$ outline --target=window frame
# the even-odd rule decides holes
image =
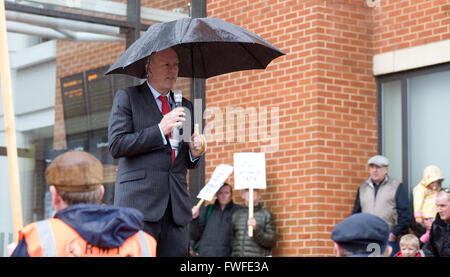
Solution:
[[[409,169],[410,165],[409,160],[409,142],[408,135],[409,131],[408,126],[409,126],[408,109],[408,80],[415,77],[450,70],[450,62],[405,71],[375,76],[377,89],[377,131],[378,135],[377,140],[378,145],[377,150],[378,154],[383,155],[383,123],[382,106],[383,102],[382,95],[382,84],[393,81],[401,81],[401,112],[402,128],[401,132],[402,150],[402,179],[401,181],[405,187],[409,189]]]

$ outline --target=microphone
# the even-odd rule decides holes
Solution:
[[[181,107],[182,107],[182,94],[181,90],[175,90],[174,92],[174,96],[175,106],[176,108]],[[183,134],[183,130],[182,126],[178,128],[178,133],[181,137]]]
[[[176,107],[177,108],[182,106],[182,92],[179,90],[175,90],[174,93],[174,99]]]

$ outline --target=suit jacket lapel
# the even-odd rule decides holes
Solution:
[[[139,89],[143,95],[143,99],[145,99],[147,107],[148,105],[148,111],[150,113],[151,118],[156,118],[160,121],[163,117],[161,111],[160,111],[151,91],[146,82],[145,82],[139,86]]]
[[[144,98],[149,108],[148,111],[150,114],[148,115],[152,118],[157,118],[159,123],[163,117],[162,112],[160,111],[155,99],[151,91],[146,82],[145,82],[140,86],[139,87],[140,91],[146,96],[142,97]],[[171,149],[170,139],[169,139],[168,135],[165,135],[166,140],[168,149]]]

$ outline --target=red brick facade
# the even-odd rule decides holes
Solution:
[[[365,161],[377,152],[376,85],[372,69],[372,55],[432,42],[449,39],[450,33],[450,6],[447,1],[409,1],[363,0],[251,1],[212,0],[207,3],[208,17],[217,17],[251,30],[278,47],[287,54],[273,61],[265,71],[252,71],[229,74],[209,79],[207,83],[207,107],[241,106],[246,107],[279,106],[279,151],[266,154],[267,172],[267,189],[263,198],[265,204],[273,213],[276,219],[279,238],[273,254],[277,256],[333,256],[334,251],[330,233],[335,224],[351,214],[358,184],[369,176]],[[210,143],[207,158],[207,178],[218,163],[233,163],[233,152],[260,151],[258,143],[223,143]]]
[[[246,71],[223,75],[207,80],[207,108],[222,112],[209,117],[205,127],[222,117],[223,129],[216,128],[216,136],[209,137],[208,152],[206,156],[206,181],[210,178],[215,167],[221,163],[233,164],[233,154],[237,152],[259,152],[269,145],[267,141],[259,142],[252,139],[253,131],[246,132],[244,142],[236,136],[227,139],[226,127],[233,115],[227,119],[227,113],[238,108],[251,109],[261,116],[266,108],[268,132],[278,129],[278,140],[274,141],[276,151],[266,152],[267,189],[263,195],[264,204],[275,215],[278,231],[278,242],[273,252],[273,256],[331,256],[335,255],[330,233],[335,224],[351,214],[358,184],[368,177],[366,160],[377,152],[377,140],[376,85],[372,69],[373,55],[381,53],[450,39],[450,4],[444,0],[412,0],[406,1],[390,0],[307,0],[303,1],[269,0],[246,1],[230,0],[208,0],[207,5],[207,16],[220,18],[251,30],[284,51],[286,55],[273,61],[266,70]],[[64,149],[64,130],[59,79],[72,74],[113,63],[125,48],[123,43],[88,43],[58,42],[57,60],[55,149]],[[276,106],[278,115],[275,119],[269,115]],[[235,193],[235,199],[239,202],[239,193]],[[245,128],[252,126],[252,122],[247,122]],[[260,140],[265,135],[257,132]]]

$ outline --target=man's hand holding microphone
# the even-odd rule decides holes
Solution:
[[[182,106],[182,98],[181,91],[177,90],[174,93],[174,97],[176,108],[171,111],[164,116],[159,125],[164,135],[168,135],[173,132],[174,129],[178,129],[180,137],[183,133],[182,126],[186,115]],[[199,127],[196,123],[194,127],[194,132],[190,139],[189,146],[192,158],[195,159],[199,157],[206,152],[207,145],[206,140],[204,135],[199,133]]]

